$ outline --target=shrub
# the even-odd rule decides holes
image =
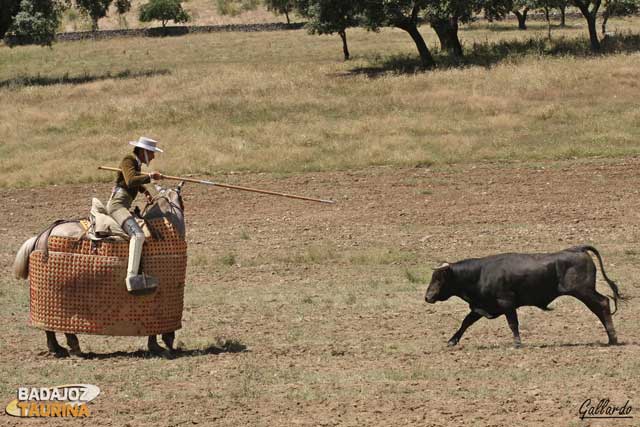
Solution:
[[[140,11],[139,18],[141,22],[150,22],[156,20],[162,21],[162,27],[165,28],[168,21],[172,20],[176,23],[183,23],[187,22],[191,19],[189,14],[183,9],[180,0],[151,0],[146,4],[140,7]]]

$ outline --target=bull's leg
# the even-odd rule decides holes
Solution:
[[[613,323],[608,299],[606,297],[594,290],[587,295],[576,295],[576,297],[586,305],[599,319],[605,328],[609,339],[608,345],[616,345],[618,344],[616,332]]]
[[[82,353],[77,336],[75,334],[65,333],[67,343],[70,349],[70,354],[75,356],[79,356],[83,354]]]
[[[47,346],[50,353],[58,357],[69,357],[69,352],[64,347],[60,346],[53,331],[45,331],[47,339]]]
[[[452,336],[448,342],[448,346],[455,346],[459,341],[466,330],[470,326],[482,317],[482,316],[471,310],[464,319],[460,327],[456,333]]]
[[[508,310],[505,314],[510,328],[513,334],[514,340],[514,346],[517,348],[521,347],[521,340],[519,332],[519,324],[516,309],[511,309],[513,310]]]
[[[162,334],[162,339],[165,344],[170,351],[174,351],[174,348],[175,332],[172,332],[168,333]]]

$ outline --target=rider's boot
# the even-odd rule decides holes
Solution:
[[[126,284],[127,290],[132,294],[140,295],[149,293],[156,289],[158,285],[158,280],[154,277],[143,274],[138,274],[141,258],[142,250],[145,239],[144,233],[137,223],[134,218],[129,218],[124,222],[123,227],[124,231],[130,236],[129,254],[127,271]]]

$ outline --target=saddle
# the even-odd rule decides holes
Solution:
[[[86,238],[95,241],[103,240],[128,241],[129,237],[125,231],[121,227],[108,213],[102,202],[98,198],[93,198],[89,219],[89,224],[86,233]],[[146,238],[156,237],[145,220],[135,216],[136,221],[143,231]]]

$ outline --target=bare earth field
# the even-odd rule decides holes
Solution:
[[[533,163],[489,163],[404,169],[380,167],[355,171],[294,174],[230,174],[215,176],[212,180],[332,199],[339,203],[331,206],[195,186],[185,186],[188,228],[189,260],[183,329],[176,333],[181,350],[174,360],[152,357],[143,351],[146,339],[80,336],[81,344],[93,357],[58,359],[45,355],[45,334],[28,326],[28,286],[12,278],[11,264],[18,245],[56,219],[85,216],[92,195],[106,200],[110,185],[100,184],[0,190],[6,206],[0,222],[0,294],[2,331],[0,369],[0,395],[7,405],[19,385],[48,386],[70,383],[98,384],[103,393],[89,406],[93,414],[82,425],[254,425],[539,426],[640,426],[638,373],[640,369],[639,291],[639,158]],[[429,306],[423,299],[431,268],[440,262],[509,251],[554,251],[585,242],[600,249],[608,274],[631,299],[613,318],[622,346],[606,347],[606,333],[595,316],[576,300],[566,297],[554,301],[552,313],[529,308],[519,310],[523,348],[514,350],[506,319],[481,320],[469,330],[456,348],[446,348],[446,341],[458,327],[468,307],[457,299]],[[630,400],[632,420],[580,420],[577,412],[585,400],[608,399],[619,406]],[[49,425],[46,420],[25,421],[1,415],[2,425]],[[598,273],[598,287],[603,294],[609,292]]]

